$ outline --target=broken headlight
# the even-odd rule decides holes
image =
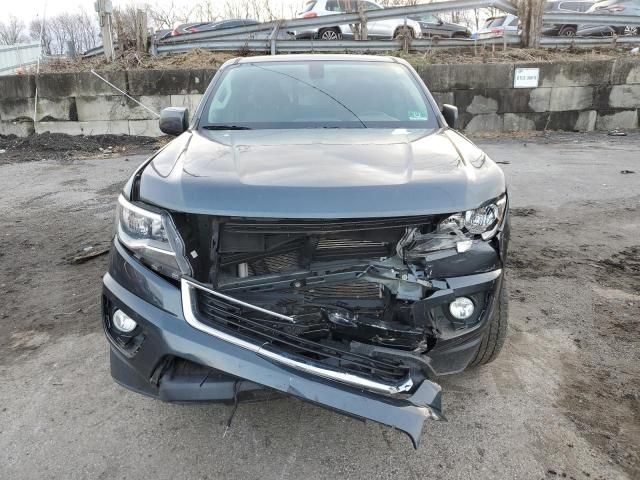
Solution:
[[[438,227],[438,231],[444,232],[456,229],[462,230],[471,236],[480,235],[483,240],[489,240],[495,236],[502,222],[506,208],[506,195],[504,195],[496,201],[476,209],[452,215],[439,223]]]
[[[456,248],[457,253],[463,253],[471,248],[475,239],[479,236],[486,241],[494,237],[501,225],[506,211],[506,194],[496,200],[476,209],[451,215],[439,222],[435,231],[427,233],[421,233],[417,228],[409,229],[398,243],[397,252],[403,258],[414,258],[422,256],[427,253]]]
[[[155,271],[176,279],[180,278],[181,270],[190,273],[190,266],[182,256],[177,256],[175,252],[184,252],[182,241],[177,232],[169,215],[165,213],[152,212],[128,202],[122,195],[119,197],[116,218],[116,234],[121,243],[131,251],[133,255]]]

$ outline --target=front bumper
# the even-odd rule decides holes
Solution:
[[[419,443],[423,423],[427,419],[442,419],[440,386],[429,380],[401,384],[387,390],[375,385],[358,383],[358,379],[327,375],[329,370],[310,363],[305,366],[295,362],[281,361],[284,357],[259,345],[244,345],[240,342],[198,327],[191,315],[188,298],[194,286],[183,283],[182,288],[154,273],[140,263],[115,240],[110,259],[109,272],[104,276],[103,313],[105,330],[111,345],[111,372],[116,382],[137,392],[168,401],[231,401],[242,392],[246,393],[265,387],[356,417],[369,419],[401,430],[408,434],[415,446]],[[475,355],[497,296],[493,295],[483,321],[463,335],[441,342],[424,359],[434,375],[452,373],[463,370]],[[498,292],[502,278],[502,270],[448,279],[453,294],[462,294],[480,288]],[[138,326],[126,341],[113,334],[110,324],[110,316],[115,309],[120,309],[135,320]],[[200,366],[207,372],[204,377],[196,375],[182,375],[173,367],[172,358]]]

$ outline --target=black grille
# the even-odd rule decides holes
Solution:
[[[375,299],[380,298],[380,285],[370,282],[361,281],[357,282],[328,284],[318,286],[308,287],[303,291],[316,298],[340,298],[363,299]]]
[[[383,230],[393,228],[401,228],[431,224],[435,219],[431,216],[416,216],[412,217],[403,217],[360,219],[323,220],[301,220],[265,219],[229,218],[225,223],[225,230],[230,232],[251,233],[286,233],[321,234],[333,232],[348,232],[368,230]]]
[[[380,381],[399,381],[407,375],[408,369],[395,361],[374,359],[365,355],[353,353],[338,347],[324,344],[289,332],[297,327],[274,317],[264,318],[256,318],[254,312],[240,307],[201,290],[197,290],[197,305],[202,321],[213,327],[227,331],[262,344],[269,344],[289,354],[328,363],[350,373]]]

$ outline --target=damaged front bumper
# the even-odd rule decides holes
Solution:
[[[429,379],[439,374],[453,373],[464,369],[474,356],[489,318],[502,280],[502,269],[471,275],[440,279],[443,287],[423,308],[449,301],[452,297],[485,291],[491,299],[480,321],[461,335],[453,335],[421,357],[421,364],[396,381],[381,381],[345,371],[337,366],[300,357],[215,326],[201,318],[194,306],[196,293],[200,291],[226,301],[239,301],[186,277],[179,286],[153,272],[139,262],[116,239],[110,259],[109,273],[104,276],[103,313],[104,328],[111,345],[111,368],[114,379],[127,388],[167,401],[230,401],[260,388],[265,387],[359,418],[368,419],[396,428],[408,434],[415,447],[419,443],[423,424],[426,419],[443,420],[440,387]],[[110,317],[118,308],[133,318],[138,325],[132,333],[123,336],[112,328]],[[353,354],[366,355],[384,362],[391,349],[353,342]],[[415,361],[415,356],[408,354],[410,362]]]

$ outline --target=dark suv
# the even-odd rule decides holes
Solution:
[[[457,108],[446,105],[441,113],[425,85],[408,63],[397,58],[345,55],[284,55],[236,59],[226,62],[216,74],[189,124],[185,108],[163,109],[159,128],[178,137],[141,165],[125,185],[118,202],[116,232],[103,289],[103,323],[111,348],[111,372],[116,381],[129,389],[167,401],[233,401],[268,388],[354,416],[370,419],[405,431],[417,446],[424,419],[442,419],[440,388],[433,379],[494,360],[505,340],[507,321],[507,292],[504,275],[509,232],[507,192],[503,172],[489,157],[456,130]]]
[[[409,17],[420,24],[422,35],[422,37],[462,38],[470,38],[472,32],[468,27],[458,24],[446,22],[434,15],[418,15]]]
[[[593,0],[555,0],[546,2],[544,9],[545,13],[585,13],[596,2]],[[571,37],[576,36],[578,26],[575,24],[543,24],[541,32],[543,35],[550,36],[558,36]]]

